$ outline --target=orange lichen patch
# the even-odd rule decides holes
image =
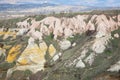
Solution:
[[[0,32],[0,36],[1,35],[9,34],[7,35],[12,34],[14,33],[9,31],[7,32]]]
[[[16,64],[19,65],[27,65],[28,64],[28,60],[27,59],[23,59],[21,60]]]
[[[48,50],[51,57],[56,53],[56,49],[55,48],[51,43]]]
[[[21,45],[15,45],[17,46],[13,46],[10,50],[7,57],[6,62],[7,60],[10,64],[11,63],[16,60],[17,55],[21,52],[20,51]]]
[[[0,32],[0,35],[3,35],[7,32]]]

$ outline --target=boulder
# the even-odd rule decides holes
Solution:
[[[61,40],[59,44],[61,49],[64,50],[65,50],[71,47],[71,42],[68,40],[63,40],[62,42]]]

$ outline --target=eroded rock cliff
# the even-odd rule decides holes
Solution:
[[[17,27],[13,29],[14,28],[10,28],[6,30],[4,28],[0,30],[0,38],[1,42],[0,51],[0,56],[4,57],[1,62],[0,64],[0,68],[1,72],[5,70],[7,70],[7,72],[6,79],[10,79],[12,75],[12,73],[18,70],[23,71],[29,70],[33,73],[26,77],[26,79],[31,80],[33,80],[33,77],[38,75],[39,75],[38,79],[36,77],[35,80],[88,80],[97,80],[96,77],[99,73],[108,72],[112,72],[116,71],[119,72],[120,66],[119,62],[120,58],[119,54],[120,44],[120,28],[119,30],[120,24],[120,14],[116,15],[109,15],[103,14],[95,15],[87,14],[85,15],[77,15],[71,18],[61,17],[62,18],[52,17],[54,16],[47,17],[39,21],[38,21],[34,18],[29,17],[29,18],[22,20],[24,21],[18,22],[16,23]],[[6,64],[11,66],[6,68],[1,67],[2,65],[6,65]],[[15,65],[10,65],[13,63]]]

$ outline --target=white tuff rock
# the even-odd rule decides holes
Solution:
[[[85,65],[82,60],[79,60],[77,64],[76,63],[76,68],[80,68],[78,67],[83,68],[85,67]]]
[[[53,58],[54,61],[56,61],[61,57],[62,53],[57,53],[59,54],[56,54]]]
[[[119,38],[119,34],[117,33],[115,34],[114,35],[115,38]]]
[[[93,64],[96,54],[94,53],[92,53],[84,60],[87,64],[88,62],[90,66]]]
[[[94,41],[93,45],[92,46],[92,50],[96,52],[97,53],[103,53],[106,48],[107,43],[108,44],[110,38],[111,40],[111,34],[109,34],[105,36],[100,38],[96,38]]]
[[[61,40],[59,44],[61,49],[64,50],[69,49],[67,48],[71,47],[71,42],[68,40],[63,40],[62,42]]]
[[[110,67],[107,71],[109,71],[114,72],[114,71],[118,72],[120,69],[120,61],[118,61],[118,62]]]

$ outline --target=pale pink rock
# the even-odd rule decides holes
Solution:
[[[120,13],[117,17],[118,21],[118,25],[120,28]]]
[[[38,28],[40,24],[40,21],[36,21],[34,18],[31,22],[32,26],[31,24],[30,28]]]
[[[30,19],[29,18],[21,22],[16,23],[16,25],[20,28],[27,28],[31,25],[26,21]]]
[[[50,16],[52,17],[47,17],[40,21],[36,21],[35,19],[32,19],[31,23],[33,24],[30,26],[29,25],[27,22],[27,21],[29,18],[25,20],[22,22],[17,23],[18,25],[25,26],[29,26],[30,29],[36,29],[36,28],[40,30],[40,32],[44,35],[50,35],[50,33],[53,33],[54,37],[55,40],[56,38],[57,40],[58,36],[66,38],[76,34],[81,34],[89,30],[94,31],[96,31],[96,38],[98,38],[104,36],[112,31],[116,30],[119,27],[116,25],[120,25],[120,15],[111,17],[109,16],[105,17],[107,16],[103,14],[101,15],[92,15],[94,16],[86,15],[78,15],[74,17],[70,18],[63,17],[61,18],[54,17]],[[119,22],[114,22],[116,21],[112,19],[116,19],[117,17],[118,21]]]

